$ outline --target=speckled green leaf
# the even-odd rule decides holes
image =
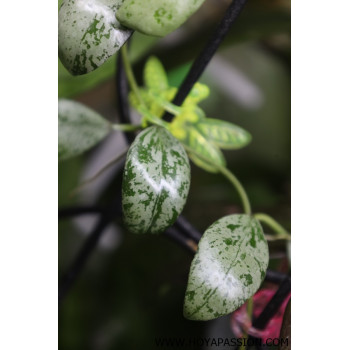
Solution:
[[[61,161],[75,156],[80,154],[94,146],[106,136],[110,132],[111,128],[110,123],[93,110],[77,102],[64,99],[60,99],[58,103],[58,160]]]
[[[136,233],[160,233],[173,224],[185,205],[190,185],[190,168],[187,155],[183,147],[164,127],[153,126],[144,130],[138,135],[128,152],[123,176],[122,195],[122,202],[125,224],[130,231]]]
[[[78,75],[85,74],[94,70],[101,65],[122,46],[133,31],[124,27],[117,20],[115,15],[123,0],[65,0],[60,9],[58,17],[58,48],[59,56],[64,66],[74,75]]]
[[[258,290],[265,276],[269,258],[267,243],[260,222],[248,215],[236,215],[222,217],[208,228],[199,242],[198,250],[192,262],[190,270],[184,305],[184,317],[193,320],[210,320],[231,313],[239,307]]]
[[[132,28],[146,34],[157,36],[164,36],[176,29],[181,25],[200,7],[204,0],[132,0],[125,0],[117,13],[117,17],[120,22],[127,27]]]
[[[196,127],[206,139],[211,141],[219,147],[223,149],[238,149],[243,147],[247,145],[251,140],[251,136],[248,132],[241,128],[231,123],[221,120],[208,118],[199,121],[196,125]]]

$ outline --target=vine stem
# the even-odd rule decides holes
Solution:
[[[290,240],[290,235],[287,230],[286,230],[274,219],[268,215],[263,213],[256,213],[258,214],[254,214],[254,216],[256,219],[270,227],[270,228],[278,234],[278,238]]]
[[[141,125],[125,124],[112,124],[112,129],[117,131],[130,132],[136,131],[142,128],[142,126]]]
[[[245,214],[250,215],[252,215],[250,202],[247,194],[244,188],[238,179],[230,170],[225,167],[217,166],[217,168],[233,185],[236,189],[241,199],[243,208]]]
[[[154,119],[152,116],[148,111],[144,101],[142,97],[131,66],[130,61],[128,57],[127,47],[126,44],[121,48],[121,52],[124,65],[125,72],[130,86],[135,95],[138,100],[140,105],[139,104],[138,110],[142,116],[146,116],[147,120],[148,121],[154,124],[155,124],[166,127],[165,123],[162,119],[155,117]],[[142,126],[146,126],[143,123],[142,121],[142,125]]]
[[[183,144],[184,148],[186,149],[188,153],[191,153],[195,155],[200,158],[208,164],[215,168],[230,181],[237,191],[240,197],[242,204],[244,213],[248,215],[252,214],[250,202],[247,194],[244,188],[238,179],[230,170],[225,167],[220,166],[210,161],[201,154],[194,150],[190,147],[186,145]]]
[[[246,310],[248,317],[252,324],[253,308],[253,296],[249,298],[246,305]],[[247,331],[244,331],[243,337],[244,339],[248,339],[249,335]],[[245,346],[243,342],[241,346],[240,345],[240,350],[242,350],[246,349],[246,344]]]
[[[91,177],[83,181],[78,187],[73,190],[70,194],[71,197],[74,196],[88,185],[92,183],[94,181],[107,170],[112,166],[122,159],[126,154],[128,150],[129,149],[126,149],[104,166],[96,173]]]
[[[185,145],[184,144],[185,149],[189,152],[194,154],[208,163],[215,168],[228,179],[235,188],[240,196],[244,212],[248,215],[252,214],[250,202],[247,194],[244,188],[236,176],[229,170],[225,167],[222,167],[209,161],[196,151]],[[139,101],[143,109],[147,110],[144,108],[145,106],[144,102],[140,94],[137,83],[134,76],[127,54],[126,46],[124,45],[122,48],[122,55],[125,69],[128,80],[131,88],[134,93]],[[252,320],[253,306],[253,299],[252,297],[247,300],[247,313],[251,321]],[[177,108],[170,103],[167,103],[165,107],[163,103],[163,106],[167,111],[176,114],[179,112]],[[150,97],[157,100],[159,102],[156,96],[151,95]],[[161,126],[167,127],[166,124]],[[246,334],[243,336],[248,337],[248,335]],[[244,346],[242,349],[246,348]]]
[[[127,44],[126,44],[122,46],[121,51],[123,61],[126,75],[130,86],[132,91],[133,91],[139,101],[141,105],[144,105],[144,102],[142,98],[132,69],[128,55],[127,48]]]

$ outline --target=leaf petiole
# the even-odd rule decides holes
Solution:
[[[126,154],[128,150],[127,148],[126,150],[122,151],[118,156],[113,159],[97,172],[96,174],[89,178],[85,180],[76,188],[71,192],[70,196],[72,197],[85,188],[85,187],[93,182],[101,175],[112,166],[122,159]]]
[[[130,85],[131,89],[134,93],[140,104],[144,106],[145,104],[142,98],[135,78],[133,72],[128,56],[127,49],[127,44],[124,44],[121,49],[121,53],[127,78]]]
[[[112,129],[117,131],[130,132],[136,131],[142,128],[142,125],[124,124],[112,124]]]
[[[192,153],[196,156],[200,158],[208,164],[216,169],[227,178],[236,189],[241,199],[242,204],[243,208],[245,214],[250,215],[252,214],[250,203],[248,196],[244,188],[240,182],[234,174],[228,169],[226,167],[220,166],[214,163],[205,157],[201,154],[184,144],[183,143],[184,148],[188,151],[186,152]]]
[[[139,105],[137,109],[141,114],[144,118],[141,127],[145,127],[145,120],[150,122],[150,123],[165,127],[167,128],[168,124],[157,117],[152,115],[148,110],[144,101],[142,97],[135,78],[133,72],[128,56],[126,43],[121,49],[121,52],[126,74],[129,84],[139,103]],[[169,110],[177,114],[180,112],[177,110],[176,106],[169,103],[158,97],[153,94],[148,93],[149,97],[156,99],[158,103],[160,103],[162,107],[168,111]]]
[[[252,321],[253,311],[253,296],[249,298],[246,303],[246,309],[247,315],[249,319],[250,323]],[[243,336],[243,338],[248,339],[249,336],[248,331],[245,330]],[[246,347],[243,342],[239,350],[243,350],[247,348]]]
[[[263,213],[258,213],[253,216],[260,222],[265,224],[270,227],[273,231],[277,233],[279,235],[275,236],[275,237],[279,239],[283,239],[290,240],[290,233],[286,230],[274,219],[268,215]]]
[[[153,92],[148,90],[146,93],[147,93],[148,97],[152,99],[152,100],[160,106],[166,111],[174,115],[179,115],[181,112],[181,107],[179,107],[175,105],[163,98]]]
[[[140,105],[137,109],[144,118],[147,121],[153,124],[164,127],[164,128],[168,129],[168,123],[164,121],[158,117],[153,115],[144,105]]]

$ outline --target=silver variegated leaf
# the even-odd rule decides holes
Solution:
[[[227,216],[220,219],[213,224],[206,230],[199,243],[197,252],[192,262],[190,270],[184,305],[184,317],[193,320],[210,320],[230,313],[238,308],[257,291],[264,279],[269,260],[268,247],[261,225],[256,219],[248,215],[236,215]]]
[[[60,59],[69,72],[75,75],[85,74],[94,70],[104,63],[109,57],[119,50],[119,49],[131,35],[132,31],[122,26],[117,20],[115,15],[123,0],[65,0],[60,8],[58,18],[58,50]]]
[[[96,112],[80,103],[70,100],[60,99],[58,103],[58,160],[61,161],[78,155],[89,149],[95,145],[105,137],[111,131],[111,127],[110,123]]]
[[[157,36],[164,36],[176,29],[181,25],[200,7],[204,0],[132,0],[125,0],[117,13],[117,17],[120,22],[127,27],[132,28],[146,34]]]
[[[125,225],[132,233],[160,233],[173,224],[185,205],[190,185],[190,168],[187,155],[182,145],[164,127],[153,126],[144,130],[138,135],[128,151],[123,177],[122,194],[122,203]]]

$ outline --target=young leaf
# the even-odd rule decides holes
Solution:
[[[125,0],[117,13],[117,17],[120,22],[127,27],[134,29],[149,35],[160,36],[164,36],[173,31],[181,25],[200,7],[204,0],[150,0],[146,1],[142,0]]]
[[[166,73],[162,64],[159,59],[153,56],[147,60],[147,61],[145,65],[144,72],[144,82],[146,87],[150,89],[152,89],[156,91],[162,91],[168,88],[168,81]]]
[[[185,125],[181,123],[177,125],[176,120],[170,126],[170,130],[174,136],[178,138],[182,143],[186,145],[197,153],[201,155],[204,159],[199,157],[193,153],[189,152],[189,156],[194,163],[199,167],[207,171],[215,173],[219,171],[216,168],[204,161],[208,159],[210,163],[216,164],[220,166],[226,166],[226,162],[224,157],[222,153],[219,148],[215,145],[207,141],[206,139],[196,128],[189,124]]]
[[[197,104],[208,97],[210,93],[210,90],[208,86],[204,84],[197,82],[196,82],[191,90],[189,94],[186,98],[183,104],[184,106],[193,104]]]
[[[65,0],[60,9],[58,17],[58,50],[60,59],[69,72],[75,75],[81,75],[93,71],[101,65],[122,46],[132,33],[132,30],[123,27],[116,18],[115,14],[123,0]]]
[[[173,224],[184,207],[188,194],[190,182],[190,168],[187,155],[183,147],[164,127],[153,126],[144,130],[138,135],[128,151],[123,177],[122,192],[122,204],[125,224],[132,233],[160,233]]]
[[[77,102],[64,99],[60,99],[58,103],[58,160],[61,161],[78,155],[91,148],[106,136],[110,132],[111,128],[110,123],[93,110]]]
[[[206,230],[199,243],[197,252],[192,262],[190,270],[184,305],[184,317],[193,320],[210,320],[231,313],[239,307],[258,290],[265,276],[269,258],[267,243],[260,223],[251,216],[234,214],[224,217],[215,222]]]
[[[199,121],[196,127],[205,138],[214,143],[219,147],[223,149],[238,149],[243,147],[247,145],[251,140],[251,136],[248,132],[241,128],[231,123],[224,121],[216,119],[207,118]]]

